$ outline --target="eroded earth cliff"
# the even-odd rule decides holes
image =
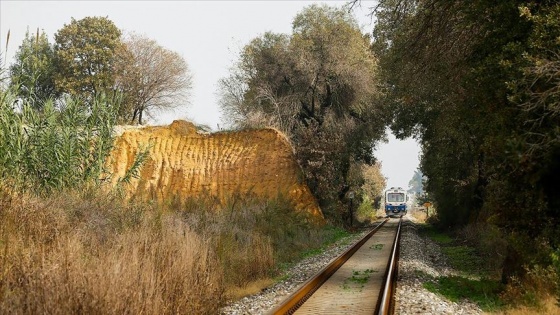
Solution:
[[[185,121],[175,121],[170,125],[128,129],[116,138],[115,145],[109,161],[109,171],[113,173],[112,182],[116,183],[132,165],[137,153],[144,148],[148,148],[148,156],[141,169],[139,178],[132,178],[129,184],[124,185],[127,195],[132,197],[162,201],[173,198],[184,200],[188,198],[211,197],[225,204],[233,195],[244,196],[252,195],[261,198],[275,198],[280,194],[290,199],[298,210],[307,211],[318,217],[322,217],[321,210],[303,179],[301,169],[296,161],[292,147],[281,133],[272,129],[266,129],[206,134],[198,132],[193,124]]]

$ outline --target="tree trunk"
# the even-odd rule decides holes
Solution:
[[[522,258],[518,251],[509,244],[507,247],[507,252],[506,257],[503,263],[502,270],[502,275],[501,280],[503,284],[507,284],[513,279],[511,278],[516,278],[520,279],[524,277],[525,273],[522,264]]]

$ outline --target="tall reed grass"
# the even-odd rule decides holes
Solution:
[[[35,109],[28,101],[15,97],[16,93],[8,90],[0,93],[0,179],[12,187],[14,192],[29,192],[46,195],[54,190],[60,190],[64,188],[75,188],[99,181],[105,165],[105,161],[113,145],[113,130],[119,105],[119,98],[111,98],[101,95],[88,104],[75,97],[70,96],[57,100],[46,100],[40,110]]]

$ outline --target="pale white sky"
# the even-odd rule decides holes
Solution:
[[[0,0],[0,51],[9,65],[25,35],[27,28],[33,33],[38,28],[45,31],[51,43],[54,43],[54,34],[66,24],[70,23],[72,17],[78,20],[88,16],[106,16],[122,30],[139,33],[157,41],[161,46],[179,53],[186,61],[193,75],[193,86],[190,103],[168,112],[158,114],[151,124],[167,124],[176,119],[186,119],[199,124],[204,124],[215,130],[221,124],[216,92],[218,80],[227,76],[229,68],[236,61],[240,49],[252,39],[268,31],[290,34],[292,19],[304,8],[314,3],[323,3],[339,7],[348,1],[196,1],[22,1]],[[395,186],[406,187],[418,165],[418,146],[414,140],[397,141],[391,136],[388,144],[381,144],[375,154],[383,164],[383,173],[388,179],[388,187]],[[373,6],[375,1],[367,0],[354,13],[364,32],[371,32],[373,25],[367,8]],[[10,29],[10,39],[6,50],[6,38]]]
[[[382,172],[387,179],[386,187],[400,187],[407,189],[408,185],[419,165],[419,153],[420,149],[418,144],[415,140],[411,138],[404,140],[397,140],[388,130],[388,142],[379,144],[375,152],[375,156],[382,164]]]

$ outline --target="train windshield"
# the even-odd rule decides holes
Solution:
[[[387,202],[403,202],[406,200],[404,200],[405,198],[403,193],[388,193],[387,196]]]

